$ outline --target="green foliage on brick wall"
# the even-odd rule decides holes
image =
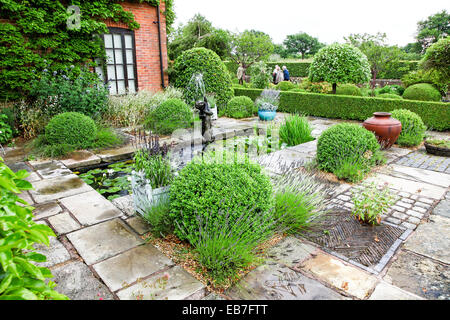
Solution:
[[[71,65],[89,64],[96,57],[101,58],[105,57],[103,45],[100,38],[92,35],[108,33],[108,29],[103,21],[107,19],[123,22],[132,30],[140,28],[132,13],[124,10],[118,2],[123,2],[123,0],[101,0],[89,1],[85,0],[72,2],[81,10],[81,28],[69,30],[67,23],[76,20],[74,13],[67,10],[68,5],[66,1],[34,0],[36,1],[1,0],[0,8],[0,99],[16,99],[25,95],[30,88],[31,80],[36,79],[38,74],[50,64],[50,71],[62,69]],[[172,6],[174,0],[166,1],[167,8],[165,13],[168,20],[168,29],[173,22],[174,16]],[[134,0],[141,2],[146,2],[152,5],[158,5],[161,0]]]
[[[380,72],[377,78],[382,79],[401,79],[405,75],[412,71],[418,70],[418,61],[399,61],[395,63],[392,63],[392,67],[388,70],[384,72]],[[276,64],[277,65],[281,66],[285,65],[289,71],[291,77],[307,77],[309,73],[309,69],[311,62],[270,62],[266,64],[273,70]],[[225,64],[230,71],[235,75],[238,67],[236,63],[230,61],[226,61]]]
[[[389,99],[382,99],[370,97],[363,97],[345,96],[322,94],[290,92],[281,92],[279,112],[300,113],[315,116],[341,119],[360,120],[364,120],[372,116],[373,112],[390,112],[396,109],[406,109],[416,113],[420,116],[429,129],[442,131],[450,129],[450,107],[448,103]],[[262,90],[256,89],[245,89],[235,88],[235,96],[247,96],[254,100],[261,94]]]

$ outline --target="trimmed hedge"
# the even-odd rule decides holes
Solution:
[[[392,65],[392,66],[389,70],[379,73],[377,77],[379,79],[401,79],[405,75],[412,71],[416,71],[418,68],[418,61],[399,61]],[[309,69],[311,62],[270,62],[266,65],[273,70],[276,64],[281,67],[285,65],[289,71],[291,77],[308,77]],[[226,61],[224,62],[229,71],[236,75],[238,66],[235,62],[231,61]]]
[[[407,109],[418,114],[426,125],[431,129],[442,131],[450,130],[450,105],[447,103],[389,99],[382,99],[374,97],[361,97],[295,92],[289,91],[280,93],[280,106],[277,111],[283,112],[307,114],[313,116],[342,119],[357,120],[363,121],[372,116],[374,112],[390,112],[396,109]],[[240,96],[245,95],[254,100],[261,94],[262,90],[258,89],[245,89],[235,88],[235,94]]]

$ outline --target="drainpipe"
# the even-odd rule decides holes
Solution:
[[[162,48],[161,29],[160,11],[160,7],[158,4],[157,9],[157,17],[158,21],[153,23],[157,23],[158,25],[158,35],[159,45],[160,63],[161,81],[161,85],[164,90],[166,88],[165,83],[164,76],[163,57]]]

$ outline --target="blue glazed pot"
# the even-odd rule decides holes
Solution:
[[[276,111],[268,111],[262,110],[258,111],[259,120],[268,121],[272,121],[275,117],[276,115]]]

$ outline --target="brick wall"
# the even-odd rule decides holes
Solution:
[[[140,24],[140,28],[134,31],[135,35],[136,55],[136,62],[138,82],[138,90],[144,90],[157,91],[162,90],[162,86],[160,66],[159,41],[158,36],[158,25],[152,22],[157,21],[157,8],[146,3],[131,3],[125,2],[121,4],[124,9],[133,13],[136,21]],[[166,21],[164,13],[165,9],[165,2],[161,1],[160,11],[161,13],[161,38],[163,57],[163,64],[165,83],[166,87],[168,84],[167,65],[168,67],[167,52]],[[108,27],[128,28],[125,24],[115,22],[107,19],[106,23]]]

